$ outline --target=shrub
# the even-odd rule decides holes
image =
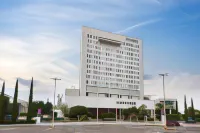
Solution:
[[[88,120],[88,119],[87,115],[82,115],[79,120],[81,121]]]
[[[90,112],[89,111],[87,116],[89,117],[93,117],[93,114]]]
[[[78,120],[78,118],[70,118],[70,120]]]
[[[54,120],[59,120],[57,121],[61,120],[64,120],[64,118],[54,118]]]
[[[27,113],[20,113],[20,116],[27,116]]]
[[[0,121],[0,124],[6,124],[4,125],[11,124],[35,124],[37,122],[35,120],[25,121],[19,121],[13,122],[10,120],[8,121]]]
[[[6,112],[9,102],[9,98],[4,96],[0,96],[0,120],[2,120],[3,121],[5,117]]]
[[[148,121],[154,121],[154,118],[152,118],[148,117],[147,120]]]
[[[167,116],[167,120],[172,120],[176,121],[180,120],[180,118],[181,116],[177,114],[167,114],[166,118]]]
[[[51,118],[42,118],[42,121],[51,121],[53,119]]]
[[[200,114],[196,114],[195,116],[196,118],[200,118]]]
[[[161,115],[156,114],[156,119],[161,120]]]
[[[200,118],[196,118],[196,122],[200,122]]]
[[[71,108],[69,113],[69,117],[72,118],[77,118],[78,114],[79,116],[84,115],[88,115],[88,111],[86,107],[82,106],[75,106]]]
[[[102,119],[107,118],[115,118],[116,117],[115,113],[109,112],[111,113],[105,113],[101,114],[101,117]]]
[[[64,114],[64,117],[69,117],[69,114]]]

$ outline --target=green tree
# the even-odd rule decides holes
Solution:
[[[138,115],[139,114],[139,110],[135,107],[131,107],[133,108],[129,108],[129,112],[130,114],[128,115],[133,114]]]
[[[139,110],[135,107],[130,107],[132,108],[124,109],[123,109],[122,113],[125,117],[125,119],[129,117],[128,116],[133,114],[138,115],[139,114]]]
[[[37,115],[38,109],[42,109],[42,114],[44,114],[44,106],[45,106],[43,101],[33,101],[31,107],[32,112],[31,110],[31,116],[34,117],[38,116]]]
[[[161,109],[163,108],[163,104],[159,103],[156,104],[156,109],[162,110]]]
[[[67,105],[65,104],[61,104],[59,107],[59,108],[65,116],[65,114],[69,114],[69,110]]]
[[[125,117],[126,119],[130,114],[129,109],[123,109],[122,113]]]
[[[4,96],[5,90],[5,80],[3,83],[1,94],[1,96]]]
[[[8,106],[9,102],[9,98],[5,96],[1,96],[0,94],[0,122],[3,121],[4,121],[4,120]]]
[[[176,101],[176,114],[179,114],[178,109],[178,101]]]
[[[185,111],[184,109],[185,116],[185,120],[187,123],[188,119],[188,110],[187,105],[186,96],[184,96],[184,103]]]
[[[77,118],[77,115],[87,115],[88,113],[88,111],[86,107],[82,106],[73,106],[75,107],[71,107],[69,113],[69,117],[72,118]]]
[[[144,117],[144,116],[148,115],[147,106],[143,104],[144,105],[142,105],[138,108],[140,117]]]
[[[193,99],[191,97],[191,103],[192,113],[192,117],[194,121],[195,119],[195,112],[193,103]]]
[[[18,78],[16,82],[16,83],[14,96],[13,101],[12,116],[12,122],[16,122],[16,121],[18,114],[18,106],[17,102],[18,96]]]
[[[31,114],[32,109],[31,111],[31,109],[33,97],[33,79],[32,77],[30,89],[29,99],[28,112],[27,117],[27,121],[30,121],[32,117]]]
[[[51,104],[53,103],[48,102],[44,105],[43,114],[51,114],[53,105]]]

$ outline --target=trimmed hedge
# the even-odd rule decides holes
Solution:
[[[88,109],[86,107],[82,106],[75,106],[71,108],[70,107],[69,117],[72,118],[77,118],[78,114],[79,116],[84,115],[88,115]]]
[[[43,121],[51,121],[53,119],[51,118],[42,118]],[[54,118],[54,120],[64,120],[64,118]]]
[[[198,114],[194,116],[197,118],[200,118],[200,114]]]
[[[68,118],[71,120],[78,120],[78,118]]]
[[[64,117],[69,117],[69,114],[64,114]]]
[[[196,122],[200,122],[200,118],[196,118]]]
[[[18,121],[14,122],[10,121],[0,121],[0,124],[6,124],[4,125],[11,124],[35,124],[37,122],[35,120],[32,120],[28,121]]]
[[[116,117],[115,113],[109,112],[111,113],[105,113],[101,114],[101,117],[102,119],[107,118],[116,118]]]
[[[154,118],[152,118],[148,117],[147,120],[148,121],[154,121]]]
[[[27,113],[20,113],[20,116],[27,116]]]
[[[177,114],[167,114],[166,118],[167,116],[167,120],[179,121],[181,119],[181,115]]]

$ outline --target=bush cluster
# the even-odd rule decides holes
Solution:
[[[196,118],[196,122],[200,122],[200,118]]]
[[[177,121],[181,120],[181,115],[177,114],[167,114],[166,118],[167,116],[167,120]]]
[[[4,125],[11,124],[35,124],[37,122],[35,120],[25,121],[19,121],[13,122],[9,120],[10,121],[0,121],[0,124],[6,124]]]
[[[20,113],[20,116],[27,116],[27,113]]]
[[[84,115],[88,115],[88,111],[86,107],[82,106],[75,106],[71,108],[69,113],[69,117],[72,118],[77,118],[78,114],[79,116]]]
[[[101,117],[102,119],[107,118],[116,118],[116,117],[115,113],[109,112],[111,113],[105,113],[101,114]]]

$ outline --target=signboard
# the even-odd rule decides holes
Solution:
[[[165,101],[165,107],[167,109],[174,109],[174,101]],[[162,103],[163,105],[164,101],[160,101],[161,105]]]
[[[41,115],[42,109],[40,109],[42,108],[38,109],[38,113],[37,114]]]

